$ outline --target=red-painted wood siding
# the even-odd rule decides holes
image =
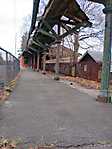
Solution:
[[[98,74],[99,68],[99,64],[94,61],[89,55],[86,55],[84,59],[79,62],[77,68],[77,76],[83,78],[90,80],[97,81],[98,81]],[[87,70],[85,71],[84,72],[84,67],[87,66]]]

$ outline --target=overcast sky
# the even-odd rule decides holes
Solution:
[[[20,34],[23,21],[23,18],[28,15],[32,13],[32,10],[33,0],[0,0],[0,46],[14,54],[15,54],[15,49],[14,51],[15,43],[15,33],[17,33],[17,48],[21,47],[20,46]]]

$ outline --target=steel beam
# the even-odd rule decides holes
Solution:
[[[30,36],[35,28],[36,21],[39,8],[39,6],[40,0],[33,0],[33,6],[32,17],[31,24],[28,36],[26,48],[28,46],[28,42],[30,38]]]
[[[35,28],[35,26],[37,18],[37,12],[38,14],[40,0],[33,0],[33,7],[32,18],[30,30],[29,35],[29,37]]]
[[[44,24],[53,34],[55,38],[59,36],[57,34],[52,27],[48,24],[48,22],[43,19],[42,20]]]
[[[72,28],[67,32],[60,36],[58,37],[61,39],[62,39],[69,35],[69,34],[76,33],[77,35],[77,30],[82,26],[80,24]]]
[[[33,39],[32,42],[32,43],[42,48],[43,49],[47,48],[45,47],[47,46],[45,46],[38,40],[34,41]]]
[[[59,23],[62,23],[72,25],[76,25],[78,23],[76,22],[75,22],[67,20],[60,20]]]
[[[46,31],[42,29],[39,29],[37,32],[43,33],[42,34],[50,37],[56,39],[56,36],[53,35]]]

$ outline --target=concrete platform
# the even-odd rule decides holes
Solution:
[[[0,136],[6,136],[14,138],[18,136],[24,141],[26,145],[33,143],[39,144],[42,143],[55,143],[61,145],[73,145],[86,143],[97,142],[102,140],[107,141],[112,140],[112,105],[110,104],[99,103],[95,101],[94,97],[82,92],[77,90],[76,88],[72,88],[66,84],[59,81],[55,81],[51,78],[47,76],[40,73],[29,71],[31,70],[22,71],[22,75],[14,91],[10,97],[8,102],[7,100],[4,104],[0,106]]]

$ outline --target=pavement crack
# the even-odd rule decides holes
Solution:
[[[103,146],[107,145],[111,145],[112,148],[112,142],[105,142],[101,141],[96,143],[95,142],[87,143],[80,144],[74,145],[75,144],[65,145],[56,145],[57,148],[69,149],[72,148],[78,148],[81,147],[79,148],[88,147],[90,146],[93,147],[98,145]]]
[[[63,148],[68,149],[73,147],[74,148],[82,147],[86,146],[90,146],[91,145],[92,146],[96,144],[94,143],[82,143],[84,144],[79,144],[75,145],[71,144],[72,145],[56,145],[57,148]]]

